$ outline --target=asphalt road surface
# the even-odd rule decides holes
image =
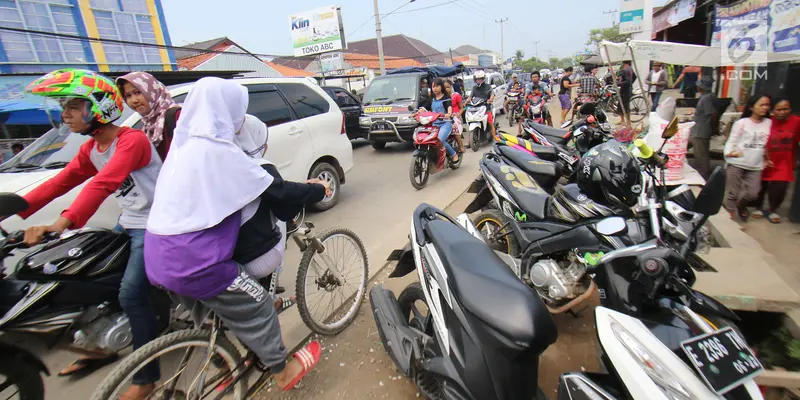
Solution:
[[[317,232],[334,227],[343,227],[354,231],[362,240],[367,250],[371,275],[375,274],[385,263],[385,259],[393,249],[403,246],[407,239],[411,213],[418,204],[425,202],[444,208],[463,192],[479,173],[477,165],[481,154],[491,147],[485,144],[477,153],[468,149],[460,169],[454,171],[448,169],[431,176],[427,187],[419,191],[415,190],[409,182],[409,169],[413,147],[410,143],[389,144],[383,151],[375,151],[365,140],[357,140],[353,142],[355,166],[346,176],[346,184],[342,186],[341,198],[335,208],[323,213],[307,213],[306,220],[314,223]],[[57,372],[76,359],[77,355],[64,350],[49,350],[40,342],[11,338],[17,341],[22,341],[23,345],[40,355],[50,371],[51,376],[46,379],[46,399],[86,399],[114,366],[108,366],[80,379],[56,377]],[[285,344],[290,348],[294,347],[309,335],[295,308],[280,315]],[[286,287],[288,295],[294,293],[297,268],[301,255],[295,243],[291,241],[287,250],[280,284]],[[508,129],[506,118],[499,118],[501,129]],[[516,132],[516,126],[508,131]]]

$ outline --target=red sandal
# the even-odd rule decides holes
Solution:
[[[299,361],[303,367],[303,370],[288,384],[281,389],[284,391],[288,391],[295,387],[303,378],[320,360],[322,352],[322,345],[317,341],[312,341],[294,354],[292,356]]]

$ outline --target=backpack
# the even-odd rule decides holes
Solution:
[[[163,128],[162,135],[163,139],[156,148],[157,151],[163,162],[166,158],[170,146],[172,141],[174,132],[180,113],[181,107],[172,107],[165,112],[164,126]]]

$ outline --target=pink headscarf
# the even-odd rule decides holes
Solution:
[[[130,83],[143,93],[150,106],[150,112],[146,115],[142,115],[143,124],[143,130],[153,144],[157,146],[163,140],[163,131],[166,111],[176,105],[171,96],[164,85],[149,73],[140,71],[126,74],[116,79],[116,83],[121,93],[123,93],[123,85],[125,81]]]

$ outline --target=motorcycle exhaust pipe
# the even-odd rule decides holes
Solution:
[[[590,297],[596,291],[597,287],[594,281],[590,279],[590,285],[584,293],[562,306],[557,308],[547,307],[551,314],[560,314],[568,311],[584,301]]]

